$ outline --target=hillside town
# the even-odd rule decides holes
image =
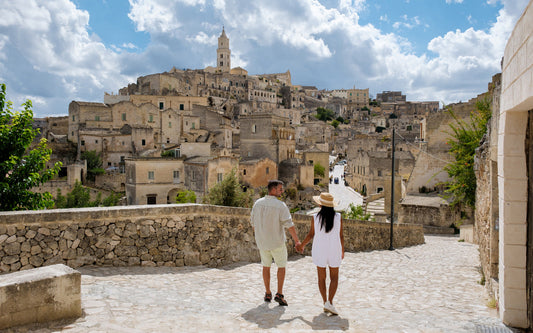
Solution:
[[[0,227],[0,272],[12,272],[61,263],[74,268],[91,265],[115,268],[125,266],[168,267],[201,265],[219,267],[233,263],[258,261],[248,209],[213,205],[174,205],[180,192],[192,191],[198,204],[231,173],[236,173],[243,191],[261,197],[269,180],[282,180],[287,194],[284,198],[300,233],[307,231],[313,196],[329,191],[344,199],[343,210],[351,203],[360,206],[370,220],[346,223],[347,252],[393,249],[393,226],[396,247],[420,248],[426,234],[428,243],[443,243],[423,256],[444,255],[449,265],[455,264],[445,249],[460,248],[448,235],[460,234],[460,242],[476,244],[482,286],[491,299],[502,324],[531,329],[533,320],[531,279],[533,270],[533,225],[530,206],[532,200],[530,175],[533,171],[533,127],[532,66],[526,48],[533,16],[532,1],[509,40],[502,63],[502,73],[494,74],[485,91],[467,101],[444,105],[437,101],[411,101],[400,91],[372,92],[363,87],[327,90],[292,83],[290,70],[281,73],[249,74],[245,68],[231,66],[230,40],[223,27],[215,53],[216,65],[200,69],[170,69],[166,72],[145,75],[114,93],[105,93],[102,101],[72,101],[68,106],[68,116],[35,119],[34,124],[53,152],[49,164],[63,162],[58,177],[34,189],[39,192],[68,193],[80,182],[95,192],[120,193],[123,198],[115,211],[100,207],[75,211],[57,209],[25,213],[23,220],[15,213],[2,211]],[[476,186],[475,209],[466,204],[454,205],[446,196],[447,182],[451,179],[446,167],[455,160],[449,145],[455,124],[471,121],[480,102],[490,104],[490,116],[473,161]],[[88,178],[92,171],[83,155],[93,151],[101,160],[103,172]],[[405,259],[398,253],[390,269],[396,269]],[[289,239],[289,254],[296,254],[293,245]],[[461,276],[454,281],[466,289]],[[438,271],[438,278],[451,273]],[[350,262],[357,268],[355,255]],[[427,280],[423,272],[417,277]]]
[[[232,170],[236,170],[243,188],[259,191],[271,179],[279,179],[299,193],[289,202],[293,209],[304,211],[313,208],[310,198],[334,180],[327,171],[339,162],[344,166],[339,183],[351,188],[363,198],[364,208],[376,200],[389,201],[385,193],[391,182],[391,137],[393,128],[396,134],[395,157],[396,163],[395,176],[398,203],[407,197],[405,201],[419,205],[448,205],[441,197],[444,182],[449,179],[443,168],[451,159],[446,144],[448,126],[453,119],[437,101],[410,101],[399,91],[381,91],[372,99],[368,88],[326,90],[293,84],[289,70],[283,73],[250,75],[244,68],[231,67],[230,40],[222,28],[216,51],[217,66],[194,70],[173,68],[166,72],[143,76],[115,93],[105,93],[103,102],[85,101],[72,101],[68,107],[68,116],[42,119],[37,123],[53,149],[55,160],[63,163],[64,180],[51,182],[40,189],[55,193],[55,187],[67,194],[76,180],[97,189],[125,193],[125,205],[138,205],[175,203],[176,194],[185,190],[193,191],[199,201]],[[93,183],[87,183],[87,168],[80,156],[86,151],[93,151],[100,156],[106,172],[96,176]],[[449,105],[459,117],[468,118],[477,100],[489,96],[490,91],[464,103]],[[428,227],[449,229],[453,221],[428,219]],[[384,220],[385,214],[375,217]],[[315,172],[324,168],[326,172]]]

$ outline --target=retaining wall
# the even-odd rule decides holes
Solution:
[[[0,272],[10,272],[61,263],[74,268],[86,265],[109,266],[163,266],[206,265],[210,267],[217,267],[240,261],[256,262],[260,260],[249,219],[251,209],[194,204],[170,205],[128,206],[14,212],[0,212]],[[389,248],[390,224],[386,223],[346,220],[344,230],[346,251],[361,251]],[[410,246],[424,243],[422,225],[398,224],[394,226],[394,247]],[[293,217],[301,240],[305,238],[312,217],[295,213]],[[289,241],[290,254],[294,254],[293,241]]]

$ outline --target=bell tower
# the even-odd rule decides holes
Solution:
[[[226,36],[224,26],[222,32],[218,39],[217,58],[217,71],[225,73],[229,73],[231,68],[231,64],[230,59],[231,52],[229,48],[229,38]]]

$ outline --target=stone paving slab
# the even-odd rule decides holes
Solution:
[[[330,316],[323,313],[321,299],[316,282],[316,269],[310,257],[296,256],[289,261],[284,291],[289,307],[281,307],[274,303],[263,303],[262,298],[264,293],[260,263],[236,264],[219,269],[200,267],[122,267],[80,267],[82,275],[82,304],[84,316],[74,321],[53,323],[43,327],[24,327],[21,331],[40,332],[235,332],[243,331],[308,332],[317,330],[329,332],[515,332],[502,324],[495,310],[487,306],[488,299],[480,282],[478,249],[476,245],[458,242],[458,237],[442,236],[426,236],[426,244],[402,249],[352,253],[347,253],[340,269],[339,287],[334,303],[341,315]],[[273,267],[273,287],[276,281]]]

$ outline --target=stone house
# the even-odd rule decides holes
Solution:
[[[352,88],[354,89],[347,89],[346,94],[346,98],[347,118],[352,119],[355,112],[360,111],[364,108],[369,108],[369,88],[363,89],[358,89]]]
[[[128,158],[125,160],[126,176],[126,185],[125,183],[127,205],[163,204],[175,203],[175,198],[178,191],[185,190],[184,179],[184,163],[183,159],[175,158],[160,158],[137,157],[135,158]]]
[[[311,148],[302,152],[302,158],[306,165],[313,165],[313,183],[316,184],[320,183],[324,183],[324,184],[328,182],[329,174],[329,152],[320,150],[315,148]],[[321,176],[314,174],[314,165],[321,165],[324,169],[324,174],[325,175]]]
[[[238,171],[239,167],[239,161],[237,158],[229,156],[220,156],[216,157],[206,156],[195,157],[187,158],[184,162],[184,183],[186,188],[195,192],[198,198],[204,197],[215,184],[221,182],[226,175],[233,169]]]
[[[296,158],[293,158],[282,161],[279,165],[278,178],[284,182],[286,187],[294,186],[295,187],[299,185],[305,188],[313,187],[314,183],[314,168],[312,164],[308,163],[301,159]]]
[[[316,119],[311,118],[309,121],[303,122],[299,125],[295,126],[295,131],[296,143],[297,147],[301,150],[316,144],[329,143],[333,142],[334,132],[334,128],[330,125],[323,121]]]
[[[268,181],[274,179],[278,179],[278,165],[272,160],[266,157],[265,158],[254,160],[248,160],[240,161],[239,166],[239,173],[242,184],[250,188],[256,189],[260,187],[265,187],[268,185]]]
[[[258,159],[266,157],[278,163],[284,160],[295,156],[295,135],[294,128],[291,126],[288,118],[283,117],[271,114],[254,114],[241,117],[240,134],[240,148],[241,156],[244,160],[253,159]]]
[[[390,180],[391,174],[391,151],[372,151],[360,150],[355,156],[351,157],[347,167],[348,174],[346,175],[346,179],[351,187],[358,191],[367,195],[384,192],[386,181]],[[408,179],[414,166],[415,160],[413,155],[408,151],[395,151],[395,170],[397,175],[402,179]]]
[[[377,93],[376,97],[376,101],[381,102],[379,103],[388,102],[401,102],[401,101],[405,102],[406,100],[406,95],[402,95],[401,91],[382,91],[381,93]]]

